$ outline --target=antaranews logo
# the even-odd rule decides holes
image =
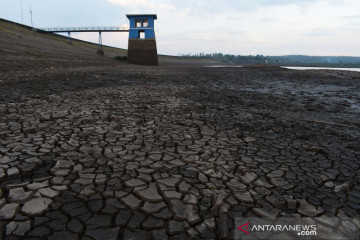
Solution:
[[[249,227],[249,223],[250,222],[246,223],[238,227],[238,231],[239,230],[247,234],[251,234],[247,231]],[[246,230],[243,229],[246,227]]]
[[[237,232],[236,236],[239,237],[234,239],[249,239],[255,235],[261,239],[261,235],[264,235],[264,239],[266,239],[270,236],[274,237],[284,233],[288,237],[290,236],[288,235],[302,237],[317,236],[317,226],[314,224],[306,224],[300,223],[292,224],[281,221],[267,221],[263,219],[256,219],[256,221],[247,220],[240,223],[242,225],[237,225]]]
[[[280,217],[273,219],[266,219],[258,217],[249,217],[247,218],[235,218],[234,233],[234,239],[248,240],[252,239],[261,240],[321,240],[325,239],[330,240],[337,240],[341,239],[345,240],[360,239],[360,230],[355,224],[360,222],[360,219],[356,218],[343,220],[336,217],[324,219],[324,217],[316,217],[312,218],[306,217]],[[338,223],[336,227],[330,227],[327,223],[332,221]]]

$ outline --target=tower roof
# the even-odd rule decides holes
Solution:
[[[155,14],[129,14],[125,15],[129,18],[130,17],[140,17],[153,16],[155,20],[156,18],[157,20],[157,15]]]

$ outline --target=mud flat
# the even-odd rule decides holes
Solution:
[[[119,65],[99,67],[84,63],[80,66],[20,70],[15,68],[2,71],[0,87],[0,239],[105,239],[162,239],[232,239],[236,230],[235,219],[258,216],[275,218],[281,216],[310,217],[326,230],[323,237],[345,235],[359,227],[360,195],[360,135],[360,73],[337,71],[299,71],[276,68],[208,68],[179,64],[175,67],[168,63],[156,68]]]

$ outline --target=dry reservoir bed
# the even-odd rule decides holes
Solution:
[[[154,68],[126,66],[103,68],[48,69],[41,71],[11,72],[3,75],[0,85],[0,239],[172,239],[232,239],[237,229],[236,218],[267,217],[309,217],[309,221],[318,223],[318,235],[326,239],[336,236],[353,236],[352,232],[360,228],[360,161],[359,132],[360,92],[360,73],[335,71],[298,71],[273,68],[220,68],[164,67]]]

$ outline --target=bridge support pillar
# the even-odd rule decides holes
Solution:
[[[97,53],[98,54],[103,56],[104,54],[103,50],[102,49],[102,38],[101,31],[99,31],[99,41]]]
[[[99,41],[98,50],[101,51],[102,51],[102,36],[100,31],[99,34]]]
[[[71,32],[68,32],[68,44],[71,45]]]

